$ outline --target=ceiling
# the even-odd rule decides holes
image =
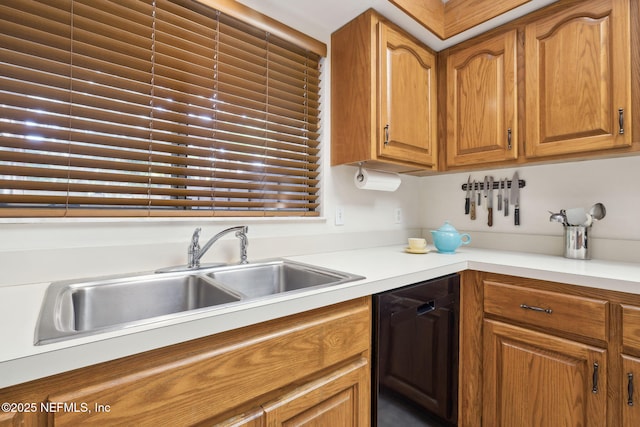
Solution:
[[[400,26],[436,51],[446,48],[540,8],[558,0],[532,0],[526,4],[478,26],[446,40],[442,40],[427,30],[387,0],[237,0],[240,2],[264,14],[272,17],[298,30],[326,43],[330,42],[330,34],[367,9],[374,8],[383,15]]]

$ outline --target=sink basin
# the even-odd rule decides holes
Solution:
[[[40,345],[77,337],[111,331],[186,315],[195,311],[211,310],[222,305],[232,304],[276,294],[326,286],[332,286],[364,277],[280,259],[254,263],[163,273],[155,273],[132,276],[57,282],[50,285],[46,292],[36,329],[35,344]]]
[[[226,292],[197,276],[188,275],[181,277],[152,277],[145,280],[132,282],[86,285],[69,289],[74,314],[73,329],[77,331],[84,331],[144,319],[237,301],[239,297]]]
[[[81,282],[60,282],[52,284],[48,289],[41,312],[36,333],[36,344],[40,344],[57,341],[61,338],[81,335],[85,332],[103,331],[160,320],[165,316],[188,312],[194,310],[240,301],[240,296],[216,286],[202,276],[180,273],[182,274],[150,275]]]
[[[323,285],[335,285],[358,279],[363,277],[283,260],[275,260],[267,261],[257,264],[247,264],[220,268],[206,275],[217,283],[233,292],[239,293],[248,298],[262,297],[279,293],[311,288]]]

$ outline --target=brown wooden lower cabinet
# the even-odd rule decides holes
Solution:
[[[466,271],[461,276],[461,315],[459,427],[595,426],[624,427],[640,427],[640,295],[497,274]]]
[[[29,413],[19,412],[0,415],[0,426],[33,425],[77,426],[82,425],[190,426],[195,425],[248,426],[280,426],[295,418],[297,425],[367,426],[370,418],[370,357],[371,325],[370,298],[361,298],[343,303],[132,356],[0,390],[0,402],[35,402],[39,410]],[[44,412],[40,410],[40,404],[52,410]]]

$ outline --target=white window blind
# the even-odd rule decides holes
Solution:
[[[97,216],[317,216],[319,184],[319,88],[321,56],[193,0],[56,0],[36,1],[10,0],[0,3],[0,217]]]

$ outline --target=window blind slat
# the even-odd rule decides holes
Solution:
[[[319,117],[320,57],[191,0],[53,0],[46,2],[9,0],[0,5],[0,126],[0,216],[298,216],[319,215]]]

